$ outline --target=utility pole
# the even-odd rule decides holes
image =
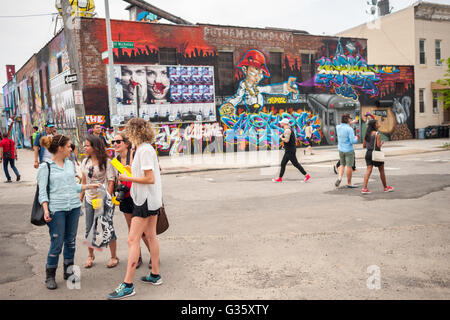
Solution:
[[[70,69],[70,74],[75,73],[77,76],[77,82],[72,84],[73,93],[75,94],[75,91],[82,91],[83,87],[83,80],[81,76],[80,64],[79,61],[75,43],[75,31],[76,26],[74,23],[76,18],[71,18],[72,7],[69,3],[69,0],[61,0],[64,33],[68,52]],[[84,100],[80,105],[75,99],[75,105],[76,121],[79,143],[81,147],[86,138],[87,130],[85,116]]]
[[[110,18],[109,5],[109,0],[105,0],[105,12],[106,20],[107,42],[108,57],[109,85],[109,105],[110,117],[111,121],[118,116],[117,107],[117,103],[115,85],[114,65],[113,56],[113,44],[112,39]],[[118,131],[118,126],[116,121],[113,121],[112,125],[116,134]]]

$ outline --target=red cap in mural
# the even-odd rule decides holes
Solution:
[[[15,74],[15,66],[13,65],[6,65],[7,76],[7,80],[8,82],[12,80]]]
[[[242,60],[239,62],[238,67],[241,68],[244,66],[254,66],[263,70],[263,72],[266,77],[270,77],[270,73],[269,72],[266,64],[266,60],[264,54],[257,50],[252,49],[254,50],[251,50],[247,51]]]

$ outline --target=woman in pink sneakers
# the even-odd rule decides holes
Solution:
[[[377,120],[370,120],[367,129],[365,137],[363,143],[363,147],[368,149],[367,150],[365,157],[367,168],[364,180],[364,186],[362,190],[362,194],[370,194],[371,192],[368,188],[368,182],[374,166],[379,168],[380,176],[384,189],[384,192],[391,192],[395,189],[391,186],[387,186],[386,179],[384,168],[384,162],[377,162],[372,160],[372,154],[374,150],[380,151],[382,144],[380,135],[378,132],[379,124]]]

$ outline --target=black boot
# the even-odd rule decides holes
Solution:
[[[71,265],[72,267],[73,265],[73,261],[72,263],[66,264],[64,264],[64,280],[67,280],[70,276],[74,274],[72,269],[70,273],[67,272],[67,271]]]
[[[56,272],[56,268],[46,268],[46,280],[45,282],[48,289],[53,290],[57,288],[57,285],[55,279]]]

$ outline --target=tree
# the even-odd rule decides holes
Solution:
[[[438,96],[438,100],[442,101],[443,103],[443,108],[446,109],[450,108],[450,58],[447,58],[446,62],[447,66],[447,71],[444,75],[444,79],[441,79],[437,80],[437,83],[445,87],[444,89],[440,90],[441,95]]]

